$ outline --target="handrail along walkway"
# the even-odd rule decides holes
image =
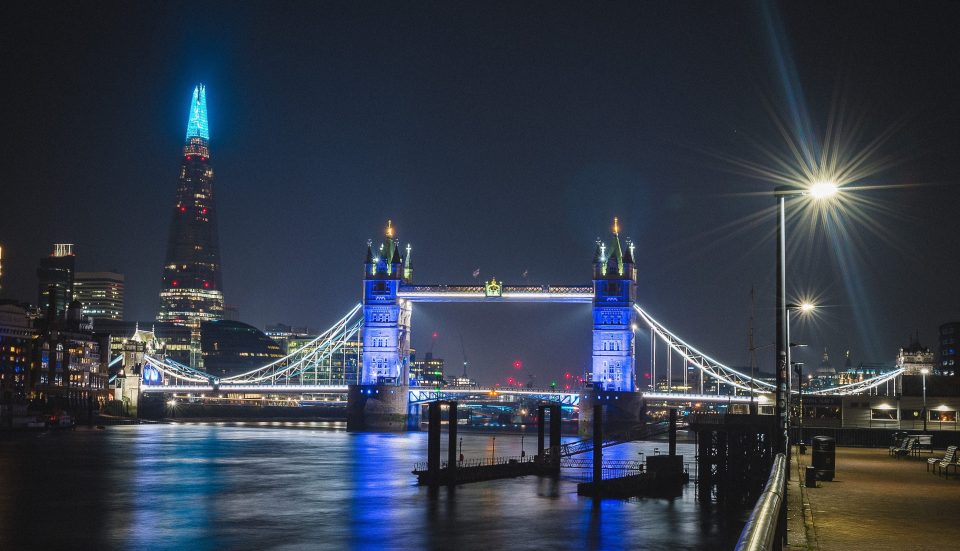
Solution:
[[[735,548],[736,551],[767,551],[780,548],[774,544],[777,538],[780,508],[785,506],[785,499],[784,492],[786,476],[786,459],[784,453],[778,453],[775,457],[769,478],[765,487],[741,533],[740,537]]]

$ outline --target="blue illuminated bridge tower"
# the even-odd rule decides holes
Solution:
[[[593,324],[591,386],[580,395],[580,420],[581,432],[588,428],[593,417],[593,405],[602,404],[605,410],[606,426],[616,429],[628,428],[640,422],[643,408],[642,395],[637,391],[636,378],[635,334],[638,316],[633,306],[636,301],[637,271],[634,256],[634,244],[627,239],[624,247],[620,240],[619,222],[615,217],[610,245],[598,240],[593,259]]]
[[[388,221],[385,238],[376,250],[368,243],[364,269],[365,273],[363,295],[364,321],[361,383],[365,385],[380,384],[406,384],[409,371],[411,301],[399,298],[400,284],[411,282],[412,270],[409,260],[410,246],[408,246],[406,258],[401,254],[399,241],[394,239],[392,223]]]
[[[388,221],[384,239],[377,247],[369,241],[364,264],[363,297],[364,323],[360,385],[350,385],[348,393],[348,430],[404,430],[417,421],[417,415],[412,413],[408,398],[408,387],[410,344],[411,301],[400,297],[401,284],[411,282],[410,245],[403,256],[392,223]]]
[[[590,426],[594,404],[603,404],[605,424],[609,427],[632,426],[640,422],[643,400],[637,389],[634,334],[637,273],[631,242],[621,243],[618,223],[615,218],[612,237],[607,244],[598,240],[593,260],[592,285],[508,285],[492,279],[486,283],[425,285],[412,282],[411,246],[401,247],[392,223],[388,222],[383,242],[375,244],[369,240],[363,267],[363,301],[364,323],[362,347],[362,370],[359,384],[350,385],[348,396],[348,430],[401,430],[414,427],[418,419],[419,405],[409,403],[409,361],[412,306],[414,302],[550,302],[591,304],[593,309],[593,332],[591,365],[583,368],[589,372],[590,383],[580,396],[582,428]]]

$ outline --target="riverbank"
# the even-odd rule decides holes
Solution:
[[[943,449],[937,450],[932,454],[922,454],[919,459],[910,457],[898,459],[890,456],[886,449],[844,448],[837,448],[835,478],[832,482],[821,481],[816,488],[800,487],[803,469],[810,464],[812,455],[798,455],[794,449],[791,488],[788,500],[790,509],[789,536],[790,549],[895,551],[906,550],[933,550],[955,548],[960,540],[960,526],[952,519],[960,500],[960,477],[952,476],[949,480],[926,470],[928,457],[943,456]]]

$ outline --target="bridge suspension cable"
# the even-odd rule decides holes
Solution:
[[[262,366],[243,373],[224,378],[224,381],[239,382],[259,382],[270,378],[270,375],[263,375],[271,373],[271,368],[278,366],[289,366],[300,362],[303,358],[292,360],[298,356],[307,356],[315,352],[326,341],[330,341],[332,336],[335,332],[342,331],[349,321],[361,311],[363,305],[358,302],[352,309],[329,328],[301,347],[296,351]]]
[[[747,375],[725,365],[704,354],[678,337],[651,316],[638,305],[634,303],[634,308],[653,333],[668,343],[670,347],[703,372],[717,380],[745,391],[757,393],[772,391],[776,385]],[[857,382],[828,388],[803,392],[809,395],[850,395],[869,391],[896,378],[904,372],[901,368]],[[798,390],[791,390],[791,394],[799,394]]]
[[[892,371],[853,383],[822,389],[804,392],[804,394],[811,395],[848,395],[862,393],[873,389],[894,379],[905,371],[902,367]]]
[[[685,358],[687,362],[694,365],[704,373],[721,382],[745,391],[757,393],[771,391],[775,388],[774,384],[752,377],[727,366],[705,354],[685,342],[657,321],[638,305],[634,303],[634,308],[653,333],[660,337],[675,351]]]
[[[175,361],[169,358],[159,359],[145,354],[144,358],[147,363],[165,376],[178,381],[187,381],[196,383],[209,384],[216,379],[211,375]]]
[[[317,372],[321,363],[343,348],[346,342],[357,336],[363,324],[361,304],[357,304],[345,315],[327,329],[292,353],[244,373],[221,378],[167,358],[160,359],[145,355],[146,362],[172,381],[217,385],[221,384],[246,385],[268,382],[272,385],[303,384],[304,375],[310,370],[314,369],[314,383],[317,384]]]
[[[321,340],[315,339],[298,351],[300,357],[286,364],[272,362],[268,365],[246,373],[221,379],[223,383],[241,384],[258,383],[270,381],[274,384],[282,384],[299,383],[302,376],[310,369],[314,368],[343,348],[344,343],[356,336],[363,324],[362,320],[357,320],[351,325],[343,325],[335,332],[328,334]],[[292,354],[287,357],[289,361],[298,354]]]

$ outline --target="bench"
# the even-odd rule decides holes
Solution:
[[[949,478],[949,473],[951,466],[954,470],[954,474],[958,474],[958,469],[960,469],[960,461],[956,461],[952,462],[940,462],[941,470],[944,474],[945,478]]]
[[[913,455],[919,458],[921,451],[925,451],[931,454],[933,453],[932,435],[916,435],[917,440],[911,450]]]
[[[918,437],[908,437],[902,447],[899,447],[893,450],[894,456],[898,458],[905,457],[910,454],[916,446],[918,441]]]
[[[888,448],[888,453],[892,456],[897,455],[897,450],[902,449],[906,447],[908,441],[908,437],[904,437],[894,442],[896,443]]]
[[[957,446],[948,446],[943,457],[941,458],[929,458],[927,461],[927,471],[930,471],[931,466],[933,466],[935,471],[938,464],[942,462],[952,463],[956,461],[957,455]]]

